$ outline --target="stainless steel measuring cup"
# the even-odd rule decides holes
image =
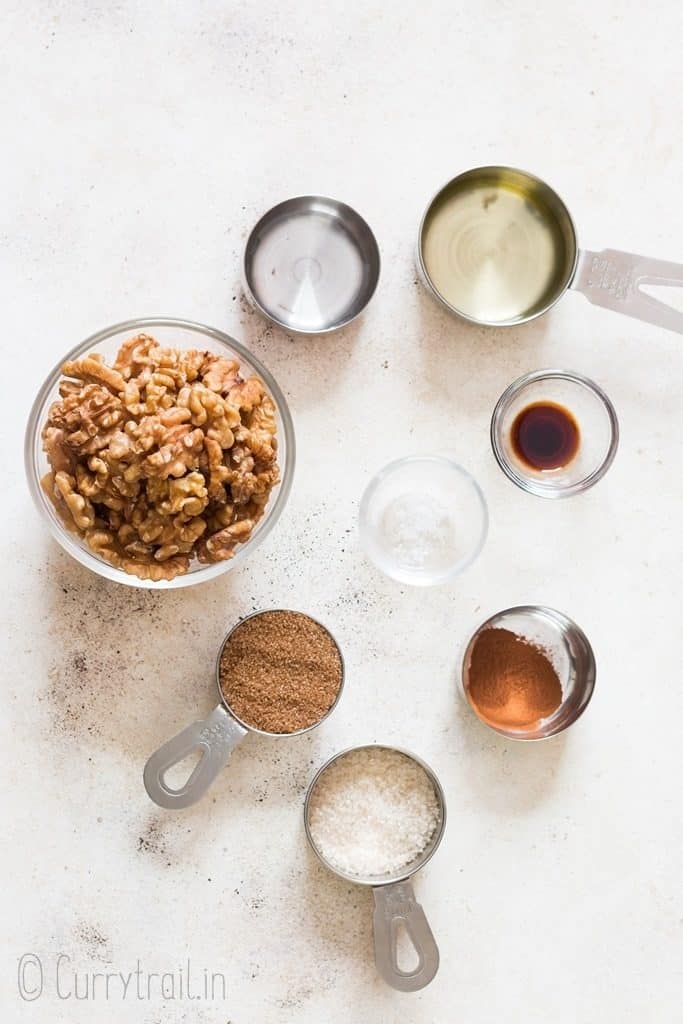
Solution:
[[[367,744],[345,749],[332,757],[318,770],[308,789],[304,806],[304,823],[307,839],[315,855],[326,868],[339,877],[354,883],[372,887],[374,898],[373,924],[375,960],[379,973],[390,986],[401,991],[416,991],[423,988],[432,981],[439,968],[439,950],[421,904],[416,900],[410,878],[432,858],[442,838],[446,821],[445,797],[440,782],[431,768],[415,754],[401,748],[380,744]],[[327,860],[316,845],[310,829],[310,807],[317,783],[332,765],[354,751],[379,748],[397,752],[412,760],[424,771],[433,787],[439,807],[439,822],[429,843],[416,858],[393,875],[374,877],[361,877],[343,872]],[[398,958],[399,928],[403,924],[417,955],[417,963],[414,969],[405,972],[399,967]]]
[[[444,307],[466,321],[485,326],[507,326],[525,323],[547,312],[569,288],[579,291],[592,303],[679,333],[683,333],[683,312],[642,291],[642,285],[683,287],[683,264],[607,249],[597,252],[579,249],[575,225],[563,200],[548,184],[530,173],[506,166],[487,166],[471,169],[450,180],[430,202],[421,222],[418,239],[418,264],[426,285]]]
[[[524,605],[505,609],[488,618],[476,630],[469,641],[462,658],[461,677],[463,692],[472,710],[482,723],[507,738],[527,742],[547,739],[564,731],[576,722],[586,709],[593,695],[596,679],[596,660],[591,644],[582,629],[566,615],[552,608],[538,605]],[[470,670],[472,654],[477,641],[484,631],[491,628],[508,630],[538,646],[547,653],[557,673],[562,689],[562,701],[554,713],[534,726],[517,729],[503,725],[486,716],[472,699],[470,692]]]
[[[345,670],[342,652],[329,630],[311,616],[304,615],[325,630],[336,646],[341,664],[341,679],[338,693],[332,705],[319,720],[304,728],[291,733],[274,733],[259,729],[242,721],[227,702],[220,685],[220,663],[224,649],[234,632],[247,620],[263,614],[267,611],[283,611],[283,609],[270,609],[253,613],[238,622],[228,633],[221,644],[216,661],[216,681],[220,702],[206,719],[194,722],[164,744],[150,757],[145,766],[143,777],[146,790],[153,802],[164,808],[181,809],[196,803],[206,792],[218,774],[225,766],[234,748],[251,732],[273,738],[287,738],[304,734],[319,726],[337,706],[343,690]],[[186,781],[180,788],[174,789],[165,781],[166,772],[196,751],[201,753],[200,759]]]
[[[380,275],[380,251],[375,237],[367,222],[352,208],[343,202],[319,195],[307,195],[285,200],[265,213],[252,230],[246,244],[243,260],[243,285],[246,296],[257,310],[278,326],[303,335],[330,333],[347,325],[360,316],[374,295]]]

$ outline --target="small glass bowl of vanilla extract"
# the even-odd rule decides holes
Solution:
[[[529,493],[548,498],[570,497],[589,489],[603,477],[612,463],[618,446],[619,430],[616,412],[609,398],[597,384],[580,374],[565,370],[541,370],[526,375],[513,382],[503,393],[496,404],[491,421],[491,444],[498,464],[512,482]]]

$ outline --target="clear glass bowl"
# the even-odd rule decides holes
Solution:
[[[564,370],[540,370],[526,375],[513,382],[503,393],[496,404],[491,421],[491,444],[498,464],[512,482],[529,493],[548,498],[566,498],[587,490],[602,478],[612,463],[618,447],[619,431],[617,416],[611,401],[597,384],[580,374]],[[557,469],[536,470],[521,461],[514,451],[511,442],[512,427],[518,414],[529,405],[545,401],[568,408],[578,425],[580,437],[577,453],[567,465]]]
[[[197,323],[171,318],[142,318],[114,325],[93,335],[64,355],[48,376],[37,395],[30,414],[25,437],[25,466],[29,488],[39,513],[62,548],[84,566],[103,577],[129,586],[159,590],[183,588],[209,580],[240,565],[268,534],[278,520],[290,493],[295,462],[295,443],[292,419],[284,396],[271,374],[246,348],[223,332]],[[123,342],[140,331],[150,333],[167,347],[196,348],[237,358],[244,375],[255,374],[262,380],[276,407],[278,450],[281,480],[271,494],[265,513],[248,541],[238,548],[232,559],[208,565],[193,561],[187,573],[168,581],[142,580],[111,565],[94,554],[78,536],[65,528],[40,483],[50,468],[42,448],[41,433],[50,406],[58,397],[58,385],[62,376],[61,367],[65,361],[78,358],[91,351],[100,352],[110,364]]]
[[[468,472],[446,455],[406,457],[390,463],[377,473],[364,492],[359,509],[360,538],[363,549],[378,568],[391,578],[410,585],[427,586],[448,582],[458,576],[481,552],[488,530],[488,513],[485,498],[478,484]]]

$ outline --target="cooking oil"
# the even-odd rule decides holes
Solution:
[[[422,256],[425,269],[434,287],[445,301],[458,312],[476,321],[501,324],[521,321],[541,311],[556,298],[564,283],[568,258],[567,231],[533,186],[534,179],[507,177],[501,173],[489,175],[465,175],[453,181],[435,200],[426,216],[422,234]]]

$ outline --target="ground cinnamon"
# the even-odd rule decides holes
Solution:
[[[480,717],[495,727],[510,729],[532,729],[556,711],[562,700],[562,690],[560,680],[546,652],[529,640],[507,629],[487,628],[479,635],[472,650],[468,678],[468,695]]]

